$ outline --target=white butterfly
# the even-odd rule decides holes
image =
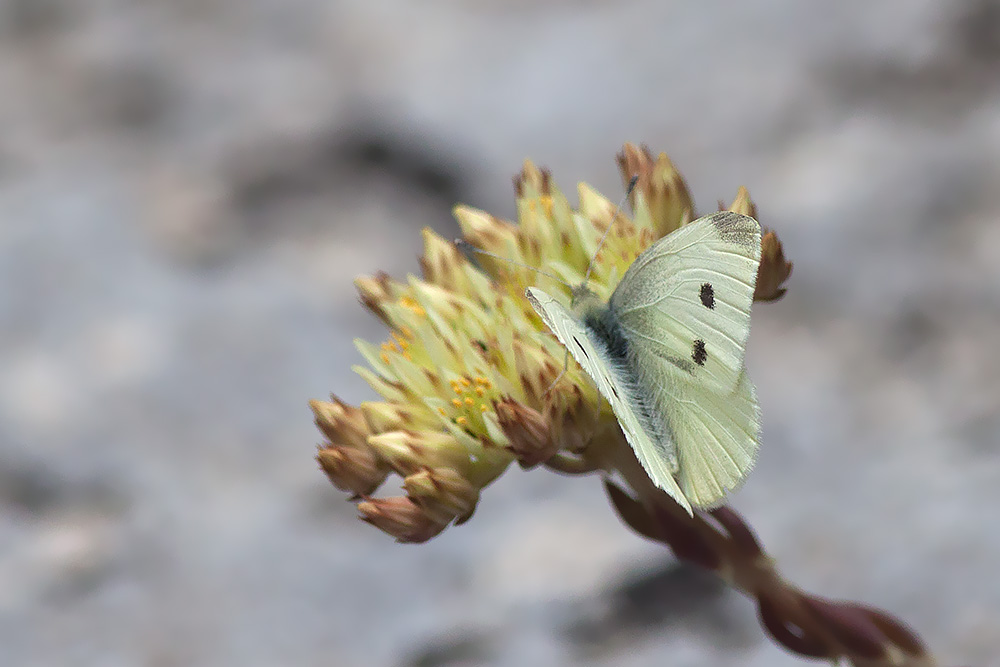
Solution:
[[[529,288],[525,295],[548,327],[585,370],[611,406],[631,447],[652,481],[692,514],[692,508],[718,505],[726,493],[739,485],[750,471],[759,448],[760,414],[754,388],[743,365],[750,324],[750,315],[761,252],[761,229],[756,219],[731,212],[721,212],[698,219],[655,242],[631,264],[606,305],[584,287],[574,289],[573,312],[538,288]]]

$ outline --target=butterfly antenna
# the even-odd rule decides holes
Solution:
[[[632,177],[629,182],[623,197],[616,207],[613,214],[609,225],[602,236],[593,256],[589,264],[581,286],[586,286],[590,277],[598,255],[613,225],[618,214],[621,210],[625,202],[631,194],[635,187],[639,178],[638,174]]]
[[[574,287],[557,276],[553,274],[527,264],[483,250],[469,243],[463,239],[455,239],[454,244],[461,248],[465,248],[478,254],[484,255],[525,268],[554,279],[564,285],[571,288]]]

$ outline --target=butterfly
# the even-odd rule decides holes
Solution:
[[[745,368],[745,350],[750,328],[750,313],[761,255],[761,227],[753,218],[732,212],[720,212],[693,221],[650,245],[629,267],[606,304],[583,286],[574,289],[572,310],[538,288],[528,288],[525,296],[550,330],[586,372],[611,407],[626,438],[650,479],[692,515],[692,507],[714,507],[747,477],[758,453],[761,425],[756,393]]]

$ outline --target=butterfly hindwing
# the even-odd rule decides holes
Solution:
[[[750,326],[750,311],[760,259],[761,235],[759,224],[752,218],[731,212],[720,212],[694,221],[654,243],[633,262],[614,291],[609,304],[627,337],[649,352],[669,362],[667,368],[670,373],[718,392],[729,393],[735,388],[742,372],[745,348]]]
[[[676,478],[681,489],[693,506],[710,507],[717,505],[729,491],[736,489],[745,479],[755,462],[760,442],[760,413],[754,388],[744,367],[733,391],[725,394],[709,390],[693,382],[671,380],[665,384],[656,384],[669,369],[663,368],[668,362],[650,355],[644,357],[640,352],[632,361],[639,369],[640,387],[661,387],[652,390],[655,400],[653,412],[668,424],[677,448],[679,468]]]
[[[726,494],[741,485],[749,473],[756,459],[760,440],[760,412],[754,388],[744,367],[733,393],[725,396],[708,392],[692,392],[688,386],[681,389],[671,402],[667,414],[678,441],[685,443],[679,450],[681,465],[678,481],[687,498],[696,506],[707,507],[718,505]]]
[[[528,300],[547,326],[591,378],[601,394],[610,404],[626,438],[647,473],[656,485],[665,491],[690,513],[690,506],[673,475],[676,470],[677,461],[672,440],[663,433],[657,433],[654,441],[645,422],[649,421],[637,409],[641,400],[633,395],[636,389],[636,380],[610,356],[606,348],[585,325],[558,301],[537,288],[529,288],[526,293]]]

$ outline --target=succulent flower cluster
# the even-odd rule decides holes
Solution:
[[[577,208],[554,186],[548,173],[527,162],[516,179],[518,225],[461,205],[454,209],[466,243],[512,261],[480,256],[478,267],[451,242],[425,228],[421,276],[398,282],[384,273],[356,280],[362,303],[389,327],[389,339],[377,346],[362,340],[355,343],[369,366],[355,368],[383,399],[354,407],[337,400],[311,403],[318,425],[329,441],[319,449],[318,460],[334,485],[358,498],[361,517],[404,542],[422,542],[452,523],[460,524],[472,514],[482,489],[516,460],[525,468],[544,463],[571,473],[607,468],[606,450],[625,444],[613,413],[574,361],[551,390],[564,365],[564,349],[548,333],[524,297],[525,287],[535,285],[568,295],[564,284],[529,267],[538,267],[569,284],[581,284],[602,235],[611,227],[593,266],[589,287],[606,299],[631,262],[652,242],[693,219],[693,206],[685,182],[664,154],[655,159],[647,150],[627,144],[618,159],[624,181],[638,177],[631,201],[634,216],[630,220],[609,200],[581,183]],[[785,262],[776,236],[767,233],[757,299],[779,298],[792,265]],[[406,497],[371,498],[390,472],[402,476]],[[743,188],[729,209],[754,216],[755,208]]]
[[[383,273],[356,280],[362,303],[388,326],[389,336],[382,344],[355,341],[367,365],[354,367],[382,399],[351,406],[337,399],[310,402],[317,424],[326,439],[316,458],[331,482],[356,500],[360,518],[403,542],[420,543],[471,518],[484,488],[516,461],[525,468],[541,464],[564,473],[613,472],[632,489],[626,490],[604,477],[609,498],[624,522],[646,537],[669,545],[677,556],[713,570],[758,601],[762,624],[779,643],[805,656],[849,659],[856,665],[933,665],[916,636],[888,614],[853,604],[829,602],[801,592],[782,580],[740,516],[726,507],[689,515],[649,480],[625,440],[612,411],[573,360],[564,370],[565,351],[546,329],[523,295],[529,285],[570,298],[567,285],[580,285],[596,252],[587,287],[606,300],[632,261],[654,241],[697,217],[685,181],[664,154],[654,157],[647,149],[627,143],[617,158],[623,182],[638,178],[630,196],[631,218],[585,184],[580,185],[575,209],[553,183],[549,174],[527,161],[514,182],[517,195],[517,224],[465,206],[454,208],[465,242],[491,254],[469,259],[456,245],[425,228],[421,276],[399,281]],[[782,297],[791,268],[773,231],[764,233],[755,301],[772,301]],[[377,498],[373,495],[393,472],[401,477],[405,496]],[[757,218],[757,210],[744,187],[727,209]]]

